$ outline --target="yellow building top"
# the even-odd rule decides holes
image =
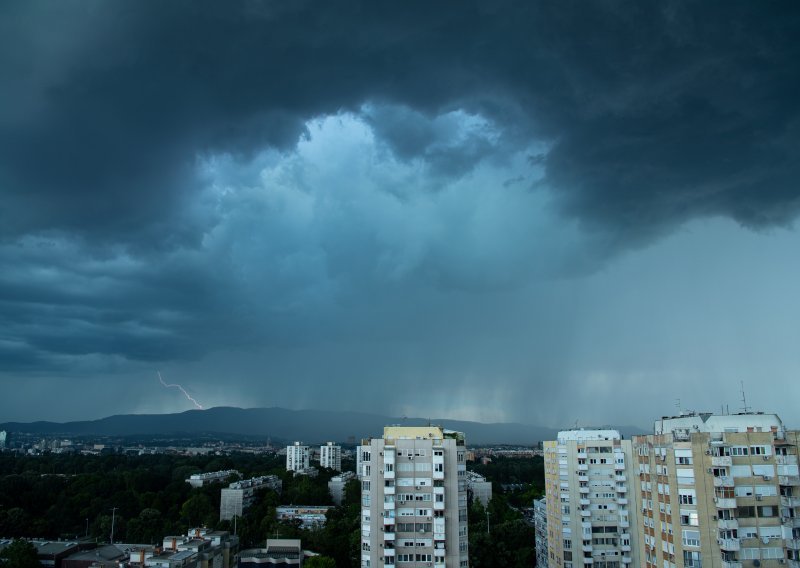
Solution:
[[[384,428],[383,439],[444,439],[444,432],[441,427],[433,426],[388,426]]]

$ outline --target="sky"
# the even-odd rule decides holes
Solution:
[[[200,405],[336,409],[485,421],[515,421],[548,426],[650,424],[653,419],[682,410],[740,411],[743,385],[750,408],[779,413],[789,425],[799,426],[796,403],[800,394],[800,182],[800,4],[789,2],[302,2],[134,2],[30,0],[0,6],[0,421],[93,419],[117,413],[174,412],[195,408],[191,400],[167,384],[180,383]]]

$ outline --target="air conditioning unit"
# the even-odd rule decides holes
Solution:
[[[712,474],[713,473],[713,469],[712,468],[708,468],[707,471],[708,474]]]
[[[705,453],[706,455],[710,455],[712,454],[711,450],[706,450]]]
[[[763,456],[762,457],[762,458],[764,461],[768,461],[769,460],[769,456],[765,455]]]
[[[763,500],[763,495],[759,494],[756,494],[755,497],[756,500],[759,501]]]
[[[718,519],[719,518],[715,515],[713,515],[712,518],[713,521],[717,521]]]
[[[764,475],[766,476],[763,476],[764,481],[771,481],[772,479],[772,477],[768,475]]]

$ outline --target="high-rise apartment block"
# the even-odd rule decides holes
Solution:
[[[546,498],[542,498],[534,501],[534,518],[535,540],[535,548],[536,564],[537,568],[548,568],[548,561],[549,557],[548,550],[547,517]]]
[[[341,446],[337,445],[332,442],[328,442],[320,447],[320,467],[332,469],[336,471],[341,471],[342,468],[341,463],[342,453]]]
[[[286,451],[286,470],[289,471],[301,472],[309,469],[310,465],[310,451],[309,446],[304,445],[300,442],[294,442],[293,445],[287,446]]]
[[[631,528],[637,525],[637,507],[629,489],[634,476],[631,441],[622,439],[617,430],[569,430],[558,433],[557,440],[544,443],[545,482],[547,517],[548,565],[552,567],[575,568],[620,568],[640,565]]]
[[[382,438],[365,439],[357,451],[357,470],[362,487],[361,544],[361,568],[401,565],[421,567],[430,566],[451,568],[468,566],[467,502],[465,446],[464,434],[430,426],[426,427],[386,427]]]
[[[642,520],[638,545],[641,551],[642,566],[663,568],[694,567],[742,568],[787,565],[800,567],[800,484],[798,478],[798,431],[786,431],[779,417],[773,414],[751,413],[720,415],[692,413],[656,420],[653,435],[635,437],[633,441],[637,472],[636,491],[640,497]]]

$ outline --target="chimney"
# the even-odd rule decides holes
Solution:
[[[173,551],[177,551],[177,538],[173,537],[172,540],[172,549]]]

